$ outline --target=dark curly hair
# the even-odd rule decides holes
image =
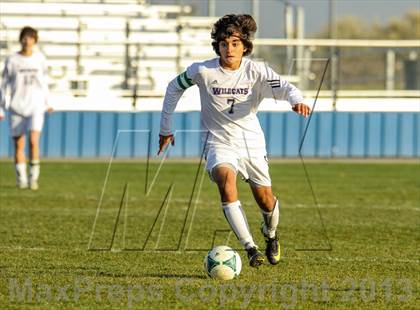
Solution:
[[[214,50],[216,54],[220,56],[219,46],[219,42],[222,41],[236,33],[237,33],[239,37],[246,49],[243,56],[246,56],[252,53],[253,45],[252,41],[253,36],[257,29],[256,23],[252,16],[245,14],[229,14],[220,18],[213,26],[211,34],[211,38],[213,39],[212,45]]]
[[[29,26],[26,26],[21,29],[19,37],[19,42],[21,42],[24,37],[27,36],[34,38],[35,42],[39,41],[38,40],[38,34],[37,30]]]

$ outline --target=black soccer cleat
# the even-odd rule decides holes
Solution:
[[[253,247],[248,249],[247,250],[247,254],[249,261],[249,265],[252,267],[257,267],[263,264],[265,260],[264,257],[264,255],[256,248],[258,247]]]
[[[280,245],[277,236],[273,237],[275,238],[267,238],[267,236],[265,240],[266,242],[266,248],[265,252],[268,260],[270,264],[275,265],[279,263],[280,261]]]
[[[264,223],[262,223],[261,227],[261,231],[265,239],[266,243],[266,248],[265,253],[270,264],[275,265],[279,263],[281,255],[280,250],[280,246],[279,241],[277,235],[273,238],[269,238],[265,233],[264,235],[264,231],[263,227]]]

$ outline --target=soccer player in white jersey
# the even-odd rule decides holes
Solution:
[[[21,50],[18,52],[7,57],[5,61],[0,92],[0,120],[4,119],[5,115],[5,109],[9,110],[10,132],[14,140],[15,152],[15,164],[17,184],[18,188],[30,188],[33,190],[38,190],[38,180],[40,172],[39,141],[44,119],[45,111],[51,112],[52,108],[47,104],[48,93],[47,70],[46,60],[43,54],[32,50],[38,39],[37,31],[30,27],[24,27],[20,33],[19,40],[21,44]],[[26,135],[29,130],[30,154],[30,162],[29,177],[28,179],[25,152],[25,143]],[[6,100],[9,88],[10,90],[10,100]]]
[[[266,257],[273,266],[280,261],[280,247],[276,231],[279,220],[279,201],[272,193],[271,182],[266,154],[266,148],[264,135],[256,115],[260,102],[265,98],[285,99],[290,103],[293,110],[306,117],[310,112],[310,108],[304,104],[301,92],[294,86],[286,81],[266,65],[257,63],[243,56],[251,55],[253,45],[251,39],[257,28],[255,21],[251,16],[230,14],[221,18],[214,24],[211,35],[214,50],[219,57],[202,62],[194,63],[169,83],[164,100],[161,118],[159,146],[159,153],[170,143],[175,141],[171,129],[171,117],[179,100],[185,89],[195,84],[199,87],[201,103],[201,124],[205,137],[205,147],[206,167],[211,179],[218,185],[223,212],[231,228],[247,252],[250,266],[257,267],[265,261],[264,256],[259,250],[252,237],[238,197],[236,178],[238,172],[249,184],[255,199],[261,210],[263,221],[261,229],[266,241]]]

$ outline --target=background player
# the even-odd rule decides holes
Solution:
[[[311,111],[303,102],[303,97],[298,89],[284,80],[270,68],[243,57],[251,54],[253,46],[251,39],[257,28],[255,21],[250,15],[238,15],[230,14],[219,19],[214,25],[211,35],[214,50],[219,57],[198,63],[194,63],[185,71],[169,83],[164,100],[161,118],[159,146],[159,153],[170,143],[175,141],[171,129],[171,116],[184,90],[195,84],[199,86],[201,103],[201,126],[206,133],[205,142],[206,169],[212,180],[217,183],[221,198],[223,212],[232,229],[243,246],[247,250],[250,266],[255,267],[263,264],[264,258],[253,240],[237,194],[236,177],[238,172],[249,183],[255,199],[259,206],[263,217],[262,231],[266,241],[266,256],[271,264],[277,264],[280,259],[280,249],[276,230],[279,220],[279,202],[272,192],[266,152],[265,138],[257,117],[258,107],[263,98],[275,98],[289,101],[294,111],[306,117]]]
[[[11,136],[13,137],[15,149],[15,163],[17,184],[18,188],[25,188],[29,187],[34,190],[38,190],[38,180],[40,172],[39,141],[43,125],[45,111],[52,112],[52,108],[47,104],[48,93],[47,70],[46,59],[42,53],[34,51],[33,48],[38,40],[38,34],[36,30],[30,27],[24,27],[20,33],[19,40],[21,44],[21,50],[15,54],[11,55],[6,58],[3,72],[0,97],[0,120],[4,119],[6,107],[10,111],[9,115]],[[25,137],[29,130],[30,156],[30,168],[29,181],[27,175],[25,151]],[[10,87],[10,104],[6,104],[6,95]]]

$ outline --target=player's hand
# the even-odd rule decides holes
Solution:
[[[0,121],[1,121],[6,117],[4,115],[0,115]]]
[[[167,136],[161,135],[159,135],[159,150],[157,154],[158,155],[166,148],[169,143],[170,143],[173,145],[175,144],[175,140],[173,135],[172,134]]]
[[[54,112],[54,109],[50,106],[47,107],[47,112],[50,113]]]
[[[294,104],[292,108],[293,111],[305,117],[309,116],[311,112],[311,109],[306,105],[302,103],[296,103],[298,104]]]

